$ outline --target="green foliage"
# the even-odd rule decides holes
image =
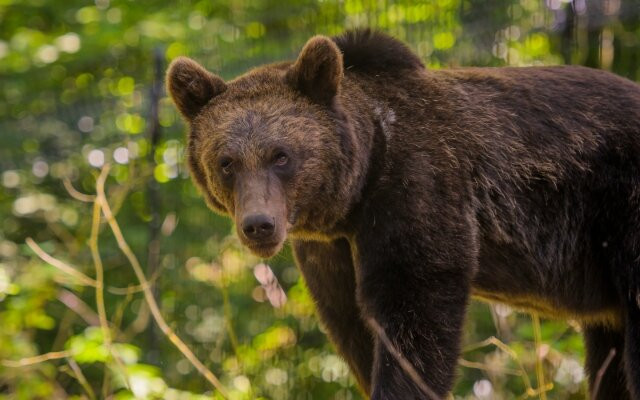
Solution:
[[[43,250],[95,280],[96,270],[89,248],[92,207],[83,194],[94,195],[99,167],[111,162],[107,196],[127,241],[145,266],[165,320],[224,385],[233,399],[361,399],[344,363],[335,354],[315,316],[311,300],[287,250],[269,262],[289,300],[283,308],[273,308],[252,272],[258,260],[246,253],[233,236],[231,222],[210,212],[188,178],[183,155],[184,126],[166,95],[160,96],[157,113],[161,136],[157,144],[150,140],[152,89],[155,75],[174,57],[187,54],[228,79],[257,64],[293,57],[307,38],[316,33],[335,34],[355,26],[375,26],[408,41],[430,68],[470,65],[489,66],[576,63],[606,68],[633,79],[638,77],[639,18],[633,1],[611,2],[605,11],[592,6],[597,2],[562,1],[502,0],[490,3],[475,0],[397,1],[344,0],[184,1],[180,2],[111,0],[82,1],[0,0],[0,216],[0,398],[30,399],[35,398],[222,398],[156,327],[131,268],[104,221],[100,226],[99,249],[105,269],[105,309],[109,323],[108,336],[101,327],[95,289],[43,262],[24,242],[31,236]],[[545,383],[553,383],[549,398],[585,398],[582,343],[576,325],[543,320],[538,344],[531,318],[504,307],[472,303],[455,398],[539,398],[535,364],[543,363]]]

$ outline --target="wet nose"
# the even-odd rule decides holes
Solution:
[[[275,227],[273,218],[263,214],[253,214],[244,218],[242,222],[242,231],[247,238],[254,240],[260,240],[265,239],[273,235]]]

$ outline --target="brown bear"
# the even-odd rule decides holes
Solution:
[[[613,348],[616,354],[601,380],[598,399],[640,399],[640,86],[610,73],[581,67],[473,68],[431,71],[402,43],[381,33],[361,29],[332,38],[317,35],[307,42],[296,61],[261,66],[227,83],[188,58],[179,58],[170,65],[167,77],[168,91],[190,126],[188,153],[192,175],[213,210],[233,217],[241,241],[258,256],[269,257],[277,253],[288,236],[297,262],[338,352],[346,359],[363,389],[375,400],[442,398],[452,389],[466,309],[471,295],[554,317],[575,319],[583,325],[587,352],[586,367],[593,390],[596,374]]]

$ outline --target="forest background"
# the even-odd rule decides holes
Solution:
[[[408,42],[429,68],[579,64],[608,70],[637,81],[640,73],[640,0],[440,0],[427,2],[379,0],[218,0],[214,1],[50,0],[0,0],[0,399],[90,398],[193,399],[203,398],[264,399],[361,399],[344,362],[336,355],[314,313],[313,304],[287,249],[264,265],[240,247],[229,220],[209,212],[189,178],[184,161],[185,126],[164,92],[163,76],[168,61],[180,55],[188,55],[227,79],[263,63],[293,58],[307,39],[314,34],[334,35],[355,27],[376,27]],[[586,397],[582,341],[576,323],[544,320],[503,306],[472,302],[465,332],[465,343],[454,393],[455,399],[582,399]]]

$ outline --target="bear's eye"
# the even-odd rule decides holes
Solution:
[[[283,152],[278,152],[274,158],[274,165],[279,166],[283,166],[287,164],[289,160],[289,158],[287,154]]]
[[[227,176],[231,174],[232,173],[233,161],[231,158],[223,158],[220,162],[220,167],[223,174]]]

